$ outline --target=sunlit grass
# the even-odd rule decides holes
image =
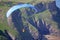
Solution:
[[[17,35],[17,31],[12,28],[9,26],[8,26],[6,14],[7,12],[10,8],[10,6],[9,8],[6,4],[5,6],[0,6],[0,8],[2,11],[1,13],[0,11],[0,15],[2,15],[0,18],[0,30],[5,31],[3,30],[8,30],[8,32],[10,32],[13,36]]]
[[[9,27],[7,22],[6,13],[11,7],[8,6],[10,5],[4,5],[6,6],[0,5],[0,9],[2,9],[2,13],[1,11],[0,13],[2,16],[2,20],[0,17],[0,30],[5,31],[3,30],[8,30],[11,34],[16,35],[18,33],[10,27]],[[45,20],[48,24],[51,23],[53,27],[57,28],[57,23],[55,22],[51,19],[50,20],[51,16],[51,12],[50,14],[49,10],[44,10],[46,11],[36,14],[35,14],[30,17],[34,17],[33,16],[38,20],[40,18]],[[14,4],[18,4],[14,2],[16,2],[29,3],[31,3],[31,1],[33,5],[33,3],[36,4],[41,2],[45,2],[54,1],[52,0],[11,0],[13,3]],[[35,27],[29,24],[30,28],[35,31],[35,30],[38,31],[34,28]],[[10,0],[2,0],[2,1],[7,2]],[[26,17],[27,17],[25,13],[21,14]],[[23,21],[25,24],[27,23]]]

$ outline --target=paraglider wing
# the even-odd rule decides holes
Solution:
[[[16,5],[10,8],[7,13],[7,15],[6,13],[7,19],[12,13],[13,12],[18,9],[21,8],[26,7],[30,7],[34,9],[36,13],[37,11],[34,7],[33,5],[29,4],[18,4],[20,5]]]

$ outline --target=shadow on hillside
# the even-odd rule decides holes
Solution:
[[[33,40],[32,36],[31,35],[28,31],[27,28],[25,32],[22,32],[22,28],[23,30],[25,26],[23,25],[22,18],[21,14],[22,14],[19,9],[15,11],[12,13],[12,22],[13,22],[15,27],[19,33],[21,37],[22,40]]]
[[[42,12],[46,10],[46,5],[41,2],[35,5],[36,10],[37,8],[37,13],[38,13]]]
[[[39,24],[37,26],[37,21],[34,20],[33,22],[33,18],[29,18],[28,21],[28,22],[39,30],[40,34],[45,35],[50,34],[49,31],[50,25],[50,24],[46,26],[46,24],[44,20],[44,24],[40,18],[39,20]],[[48,26],[49,28],[47,28]]]
[[[50,24],[46,25],[45,20],[43,24],[43,22],[40,18],[39,21],[38,25],[37,23],[38,22],[34,20],[33,22],[33,18],[30,18],[29,17],[28,22],[36,28],[37,28],[38,32],[39,30],[39,35],[41,35],[39,39],[43,40],[41,39],[45,38],[43,35],[49,35],[50,34],[49,29],[50,28]],[[47,27],[48,27],[48,28],[47,29]],[[48,39],[46,39],[46,40],[47,40]]]
[[[1,35],[5,36],[3,32],[3,31],[0,30],[0,35]]]
[[[48,4],[48,6],[50,8],[48,8],[50,11],[52,15],[52,19],[56,22],[58,23],[58,27],[60,30],[60,10],[56,5],[55,1],[54,1]]]
[[[0,36],[2,36],[6,38],[6,40],[12,40],[12,39],[8,33],[7,30],[4,30],[4,32],[0,30]],[[2,39],[1,38],[1,40],[2,40]]]

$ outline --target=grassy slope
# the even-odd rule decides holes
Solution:
[[[50,12],[48,11],[50,10],[45,10],[45,11],[38,14],[32,15],[35,16],[37,20],[40,18],[47,22],[47,24],[51,24],[53,27],[57,28],[56,25],[57,27],[57,23],[52,20],[52,17]]]
[[[0,8],[2,10],[2,12],[0,12],[0,15],[1,17],[0,17],[0,30],[4,31],[4,30],[8,30],[11,34],[16,35],[18,33],[10,27],[8,26],[8,23],[7,23],[6,13],[10,7],[8,7],[7,5],[4,5],[4,6],[3,5],[0,5]],[[1,16],[2,15],[2,16]]]
[[[0,6],[0,9],[2,9],[2,12],[0,12],[0,15],[2,15],[0,18],[0,30],[5,30],[6,29],[12,33],[12,34],[16,35],[16,31],[15,31],[11,29],[10,28],[7,24],[6,15],[5,17],[7,10],[10,8],[7,6]],[[47,21],[48,21],[48,24],[50,22],[51,23],[55,25],[54,22],[52,22],[49,18],[51,14],[49,14],[51,13],[47,10],[43,12],[35,15],[33,15],[37,18],[39,18],[40,15],[40,19],[42,17],[44,19]],[[19,0],[15,1],[17,0],[12,0],[13,2],[21,2],[26,3],[31,2],[31,0],[27,1],[29,0]],[[44,2],[49,2],[51,0],[44,0]],[[37,0],[36,3],[43,1],[41,0]],[[7,1],[9,0],[2,0],[6,2]],[[46,19],[44,18],[48,17],[48,19]],[[16,4],[17,3],[15,3],[15,4]],[[43,15],[45,16],[42,16]],[[47,16],[46,17],[46,15],[47,15]]]

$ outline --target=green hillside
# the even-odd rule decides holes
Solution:
[[[55,0],[10,0],[11,4],[8,4],[9,0],[1,0],[0,5],[0,31],[1,29],[4,33],[4,30],[10,31],[8,32],[10,33],[14,36],[17,36],[18,32],[17,33],[16,29],[12,29],[15,28],[13,26],[9,26],[7,20],[6,16],[6,12],[11,8],[11,6],[15,5],[19,3],[29,3],[33,5],[37,5],[36,4],[41,2],[44,3],[49,3],[50,2]],[[43,20],[48,24],[52,24],[50,25],[54,28],[53,29],[59,30],[57,26],[58,23],[56,22],[52,19],[52,15],[50,11],[48,10],[50,9],[46,9],[46,10],[42,12],[35,14],[32,15],[28,17],[26,13],[24,12],[23,11],[26,9],[22,8],[23,9],[20,9],[22,12],[23,13],[25,14],[22,14],[22,16],[28,19],[28,18],[32,17],[34,21],[34,16],[36,19],[37,20],[41,19]],[[34,26],[30,24],[25,20],[23,19],[24,26],[25,25],[28,23],[31,29],[31,30],[35,31],[33,30],[37,31],[36,27],[35,29]],[[46,8],[47,8],[48,4],[46,6]],[[5,4],[5,2],[6,2],[6,3]],[[54,12],[55,12],[55,11],[54,10]]]

